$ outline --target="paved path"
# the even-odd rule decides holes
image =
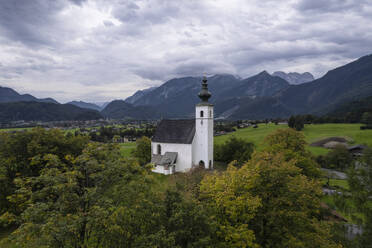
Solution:
[[[347,175],[345,173],[338,171],[329,169],[321,168],[322,171],[325,172],[326,175],[333,179],[345,179],[343,180],[347,179]]]

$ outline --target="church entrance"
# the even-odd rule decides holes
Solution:
[[[204,161],[201,160],[199,163],[199,167],[204,168],[205,168],[205,164]]]

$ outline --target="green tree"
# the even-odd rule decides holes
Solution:
[[[336,147],[326,154],[324,163],[327,168],[337,169],[342,170],[348,169],[352,165],[353,159],[352,155],[350,153],[346,147],[342,145],[337,145]]]
[[[294,129],[298,131],[302,130],[304,127],[305,117],[298,115],[296,116],[291,116],[288,121],[288,125],[289,127]]]
[[[12,205],[7,198],[14,193],[16,187],[14,183],[16,179],[20,178],[38,176],[47,163],[43,158],[46,154],[52,154],[58,157],[58,159],[65,163],[69,163],[66,157],[70,156],[75,157],[81,154],[82,151],[89,141],[89,137],[77,136],[66,136],[62,131],[55,129],[47,130],[40,128],[36,128],[29,131],[12,133],[0,133],[0,215],[9,210],[17,214],[17,206]]]
[[[136,141],[136,148],[133,152],[134,157],[138,160],[141,165],[144,165],[150,162],[152,154],[151,153],[151,140],[147,137],[144,136]]]
[[[241,138],[238,138],[234,136],[230,136],[228,140],[224,143],[219,145],[217,143],[214,147],[214,150],[215,160],[227,163],[229,163],[235,160],[238,162],[238,165],[242,165],[245,162],[249,160],[254,150],[254,146],[253,143],[251,143]]]
[[[295,128],[295,123],[296,119],[295,121],[295,116],[292,115],[288,120],[288,126],[291,128]]]
[[[358,211],[362,214],[363,218],[355,216],[363,228],[363,234],[359,237],[358,242],[359,247],[364,248],[368,248],[372,247],[372,149],[368,148],[370,149],[366,150],[360,162],[359,167],[355,166],[348,171],[348,182],[352,196],[353,201]]]
[[[372,112],[364,112],[362,116],[361,121],[362,123],[368,125],[372,125]]]
[[[152,232],[153,225],[158,223],[157,219],[152,216],[156,207],[155,201],[151,201],[153,195],[149,186],[149,175],[136,161],[126,160],[121,157],[118,147],[114,145],[101,145],[93,143],[88,145],[82,154],[75,158],[69,156],[70,163],[64,163],[55,155],[50,154],[46,155],[41,159],[47,164],[41,171],[39,176],[16,179],[17,191],[10,197],[10,201],[23,208],[22,214],[17,216],[8,214],[4,216],[16,218],[21,226],[9,237],[22,247],[132,247],[137,239]]]

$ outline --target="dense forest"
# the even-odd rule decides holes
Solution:
[[[265,148],[255,152],[253,146],[238,139],[228,141],[222,149],[231,149],[230,144],[245,148],[231,155],[222,153],[221,158],[231,162],[225,170],[211,171],[197,168],[188,173],[181,173],[168,177],[152,173],[148,160],[150,140],[146,137],[137,141],[137,148],[131,157],[122,157],[118,144],[104,144],[90,141],[88,136],[66,135],[62,131],[37,128],[30,131],[0,134],[0,228],[13,231],[1,241],[3,245],[11,244],[17,247],[188,247],[370,247],[371,241],[372,210],[367,198],[371,196],[372,153],[368,153],[364,159],[366,167],[351,170],[350,183],[355,204],[361,209],[364,230],[363,235],[351,241],[345,240],[341,223],[332,221],[327,217],[330,213],[321,206],[321,195],[320,168],[313,157],[305,148],[304,135],[292,129],[280,129],[265,138]]]

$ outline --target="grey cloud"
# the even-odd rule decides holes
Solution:
[[[0,7],[1,11],[0,20],[0,32],[5,36],[13,40],[18,41],[31,46],[43,45],[47,45],[51,42],[53,42],[54,36],[53,32],[46,27],[52,26],[55,21],[55,14],[64,7],[64,3],[61,1],[37,0],[33,1],[25,0],[15,0],[13,1],[0,1]]]
[[[368,4],[369,0],[326,0],[328,1],[320,0],[300,0],[296,5],[297,9],[301,11],[306,11],[322,13],[323,12],[333,12],[346,11],[361,10],[364,4]]]

